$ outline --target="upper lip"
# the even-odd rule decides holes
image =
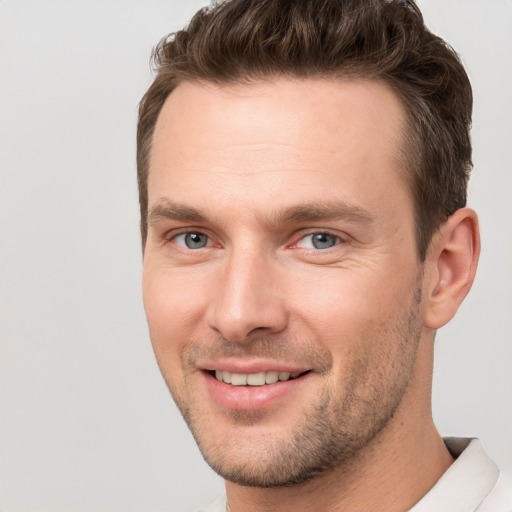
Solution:
[[[208,371],[212,371],[217,370],[240,374],[253,374],[272,371],[279,372],[302,373],[312,369],[306,366],[290,363],[267,359],[257,359],[247,360],[228,358],[222,358],[209,361],[205,361],[198,365],[201,370]]]

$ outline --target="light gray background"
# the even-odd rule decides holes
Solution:
[[[166,390],[153,359],[140,298],[140,253],[134,159],[136,106],[151,79],[148,63],[149,51],[162,35],[181,27],[203,1],[126,0],[3,0],[0,4],[0,164],[0,511],[186,511],[208,501],[222,490],[222,481],[206,467]],[[474,164],[470,204],[480,212],[483,246],[479,275],[472,292],[455,321],[438,333],[433,401],[436,421],[443,434],[478,436],[504,471],[512,475],[512,218],[510,200],[512,189],[511,155],[512,83],[512,3],[508,0],[422,0],[421,4],[428,25],[461,52],[475,88]]]

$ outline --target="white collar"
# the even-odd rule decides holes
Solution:
[[[434,486],[409,512],[474,512],[493,488],[499,476],[498,468],[485,452],[479,440],[468,438],[444,438],[444,442],[451,453],[456,459],[455,461]]]

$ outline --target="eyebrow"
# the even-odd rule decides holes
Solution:
[[[148,211],[148,224],[153,225],[163,220],[173,220],[189,222],[204,222],[207,218],[204,214],[195,208],[179,204],[166,200],[161,200]]]
[[[270,213],[261,218],[262,223],[271,226],[307,222],[314,222],[344,220],[350,222],[365,224],[371,224],[374,220],[374,215],[361,207],[344,202],[332,202],[316,202],[288,207]],[[172,220],[188,222],[206,222],[210,216],[196,208],[165,200],[160,200],[148,212],[148,224],[153,225],[163,220]]]
[[[366,210],[358,206],[349,204],[345,202],[313,202],[313,203],[289,207],[275,213],[271,219],[271,224],[281,224],[305,222],[313,222],[343,220],[358,223],[368,224],[374,222],[374,216]]]

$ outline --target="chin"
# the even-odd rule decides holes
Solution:
[[[392,411],[378,422],[372,421],[366,422],[366,428],[362,426],[353,433],[354,425],[350,425],[350,421],[345,421],[345,428],[333,427],[333,417],[328,412],[330,405],[330,398],[326,396],[324,401],[307,414],[302,415],[302,420],[286,429],[272,429],[262,418],[262,413],[239,413],[232,428],[221,429],[218,422],[215,430],[204,429],[205,418],[195,422],[188,414],[184,416],[205,460],[216,473],[226,480],[242,486],[265,488],[288,487],[306,483],[341,466],[358,453],[381,431],[393,415]]]

